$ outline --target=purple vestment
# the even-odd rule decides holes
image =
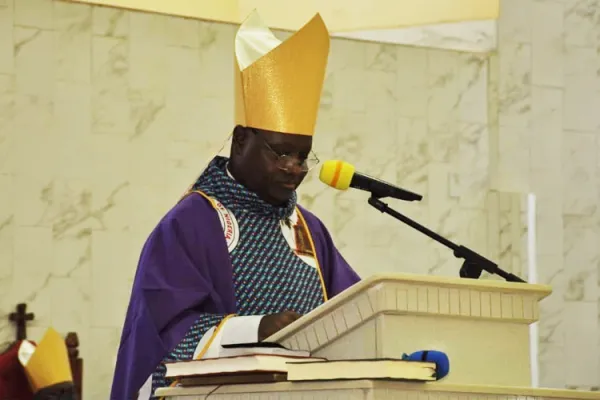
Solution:
[[[172,350],[202,313],[236,314],[236,302],[232,280],[232,265],[219,218],[210,202],[201,195],[193,194],[183,199],[158,224],[143,247],[134,282],[122,334],[112,386],[111,399],[117,400],[134,399],[138,391],[168,352]],[[359,281],[359,277],[341,256],[322,222],[309,212],[298,205],[312,236],[329,298],[333,297]]]

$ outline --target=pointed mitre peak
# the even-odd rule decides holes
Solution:
[[[317,14],[301,28],[284,41],[277,39],[273,33],[262,21],[255,9],[244,21],[239,28],[235,38],[236,75],[235,80],[235,125],[249,126],[254,128],[292,134],[313,135],[317,118],[329,51],[329,34],[321,16]]]
[[[272,31],[264,24],[256,9],[245,19],[239,28],[235,40],[235,52],[239,68],[243,71],[249,66],[266,54],[281,44],[280,40],[276,38]]]

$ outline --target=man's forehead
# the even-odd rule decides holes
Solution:
[[[289,134],[280,132],[260,130],[257,130],[269,144],[276,145],[283,145],[310,149],[312,145],[312,137],[305,135]]]

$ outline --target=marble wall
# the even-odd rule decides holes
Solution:
[[[502,0],[497,53],[490,60],[491,127],[495,153],[489,154],[496,162],[490,188],[501,191],[530,192],[537,196],[537,253],[538,281],[552,285],[554,292],[542,305],[540,328],[540,384],[560,387],[598,388],[600,384],[600,329],[599,325],[600,213],[598,206],[600,182],[600,160],[598,156],[600,141],[600,41],[600,2],[596,0]]]
[[[30,338],[39,338],[48,325],[79,333],[85,365],[85,398],[107,399],[116,348],[140,249],[149,232],[215,153],[226,153],[232,118],[232,48],[235,26],[49,0],[0,0],[0,314],[6,315],[17,302],[26,301],[36,317],[29,330]],[[334,39],[314,149],[322,160],[337,157],[353,163],[359,169],[425,195],[420,204],[389,201],[391,205],[434,230],[500,262],[503,268],[526,277],[525,227],[526,194],[533,190],[539,197],[539,280],[553,284],[557,292],[546,303],[541,333],[543,386],[591,386],[599,384],[598,353],[597,215],[593,200],[598,184],[596,121],[591,121],[598,88],[596,81],[596,36],[585,33],[566,35],[584,27],[586,11],[572,11],[566,1],[504,0],[499,52],[493,56]],[[460,263],[450,251],[397,221],[370,208],[364,192],[338,192],[319,183],[316,170],[301,189],[301,202],[322,217],[344,255],[363,277],[382,270],[457,276]],[[4,317],[0,319],[0,342],[9,341],[13,333]],[[573,54],[562,53],[562,43],[572,43]],[[532,19],[532,12],[544,12],[544,19]],[[524,3],[530,15],[526,19],[519,10]]]

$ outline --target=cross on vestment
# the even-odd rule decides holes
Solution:
[[[16,305],[16,312],[11,313],[9,316],[9,320],[15,323],[16,327],[16,337],[18,341],[26,339],[26,325],[28,321],[32,321],[35,317],[33,313],[26,313],[27,305],[23,303]]]

